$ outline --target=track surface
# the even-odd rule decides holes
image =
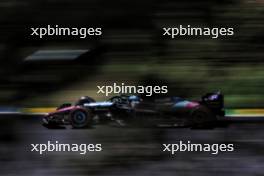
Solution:
[[[40,176],[45,175],[53,176],[54,175],[123,175],[140,176],[153,175],[212,176],[234,175],[237,176],[264,175],[264,123],[232,123],[225,127],[206,130],[196,130],[185,128],[121,128],[105,125],[101,125],[91,129],[74,130],[69,127],[66,129],[56,129],[50,130],[42,127],[38,117],[34,117],[14,115],[12,116],[2,115],[0,119],[0,137],[1,141],[0,154],[0,175],[23,175],[27,176],[36,175]],[[235,152],[223,153],[216,155],[205,153],[182,152],[172,156],[167,153],[161,152],[163,143],[176,143],[180,140],[185,141],[189,140],[195,143],[224,143],[226,142],[235,144]],[[30,143],[47,143],[48,140],[55,141],[62,143],[101,143],[104,151],[96,153],[89,153],[85,155],[64,152],[41,155],[31,152]]]

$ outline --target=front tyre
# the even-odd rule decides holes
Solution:
[[[70,121],[73,128],[83,128],[90,127],[92,124],[92,117],[93,117],[90,111],[82,109],[79,109],[72,111],[70,115]]]

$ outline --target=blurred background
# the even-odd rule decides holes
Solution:
[[[134,84],[142,82],[150,78],[163,81],[169,88],[169,94],[191,98],[199,98],[203,93],[220,90],[226,95],[226,107],[263,107],[263,77],[264,73],[263,66],[264,62],[263,55],[263,12],[264,3],[260,0],[229,0],[221,1],[215,0],[199,2],[194,0],[178,1],[117,1],[113,2],[93,0],[86,1],[82,0],[70,1],[65,0],[47,1],[32,1],[1,0],[0,5],[0,62],[0,101],[1,105],[20,106],[54,106],[66,101],[73,101],[84,94],[100,99],[106,99],[97,93],[97,85],[107,85],[116,82],[122,82]],[[209,37],[181,37],[173,39],[163,36],[163,27],[176,27],[180,24],[184,25],[214,27],[234,27],[234,36],[219,37],[217,40]],[[41,39],[31,35],[31,27],[45,27],[49,24],[53,25],[57,24],[64,27],[102,27],[104,35],[97,37],[89,37],[83,40],[76,37],[48,36]],[[37,55],[36,59],[26,59]],[[49,53],[43,55],[43,51]],[[59,57],[51,57],[57,54]]]
[[[116,1],[96,0],[35,0],[0,0],[0,105],[1,109],[12,108],[53,107],[65,102],[74,102],[79,96],[88,95],[98,100],[106,100],[103,94],[97,94],[97,85],[111,85],[115,82],[129,85],[146,83],[168,85],[169,94],[198,100],[203,93],[220,90],[225,94],[225,108],[264,108],[264,58],[264,32],[264,0],[210,0],[201,1],[193,0],[177,1],[173,0],[137,1],[120,0]],[[263,175],[263,124],[239,125],[212,130],[168,129],[123,129],[100,126],[90,130],[48,130],[42,127],[39,117],[31,116],[1,115],[0,128],[0,170],[3,175],[133,175],[218,175]],[[234,153],[227,153],[216,157],[202,153],[192,153],[180,154],[175,157],[168,156],[160,151],[161,143],[175,143],[179,140],[189,140],[199,143],[235,143],[237,148]],[[47,140],[57,140],[63,143],[102,143],[105,149],[102,153],[85,156],[68,153],[58,153],[42,156],[29,152],[31,143],[47,143]],[[234,36],[222,37],[215,39],[208,37],[182,37],[171,39],[163,36],[163,27],[176,27],[181,25],[234,28]],[[39,39],[31,35],[30,27],[44,27],[57,24],[66,27],[102,27],[103,35],[81,39],[77,37],[46,37]]]

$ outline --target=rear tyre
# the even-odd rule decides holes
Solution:
[[[198,128],[204,128],[213,127],[216,121],[216,116],[207,108],[203,106],[200,106],[194,110],[191,115],[190,122],[191,127]]]
[[[90,111],[89,111],[82,109],[78,109],[71,112],[70,117],[70,121],[73,128],[84,128],[91,127],[92,125],[92,117],[93,117]]]

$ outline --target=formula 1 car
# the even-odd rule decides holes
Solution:
[[[43,125],[47,127],[51,127],[70,124],[74,128],[81,128],[90,127],[98,123],[116,122],[121,126],[131,125],[150,126],[169,125],[184,124],[185,126],[198,127],[204,127],[212,124],[217,121],[218,117],[224,116],[224,96],[219,92],[215,93],[208,93],[202,97],[200,101],[191,101],[178,97],[172,97],[149,99],[143,99],[136,95],[126,96],[128,95],[115,96],[104,102],[97,102],[93,99],[87,96],[81,97],[74,105],[67,103],[60,105],[55,112],[52,112],[43,117]]]

